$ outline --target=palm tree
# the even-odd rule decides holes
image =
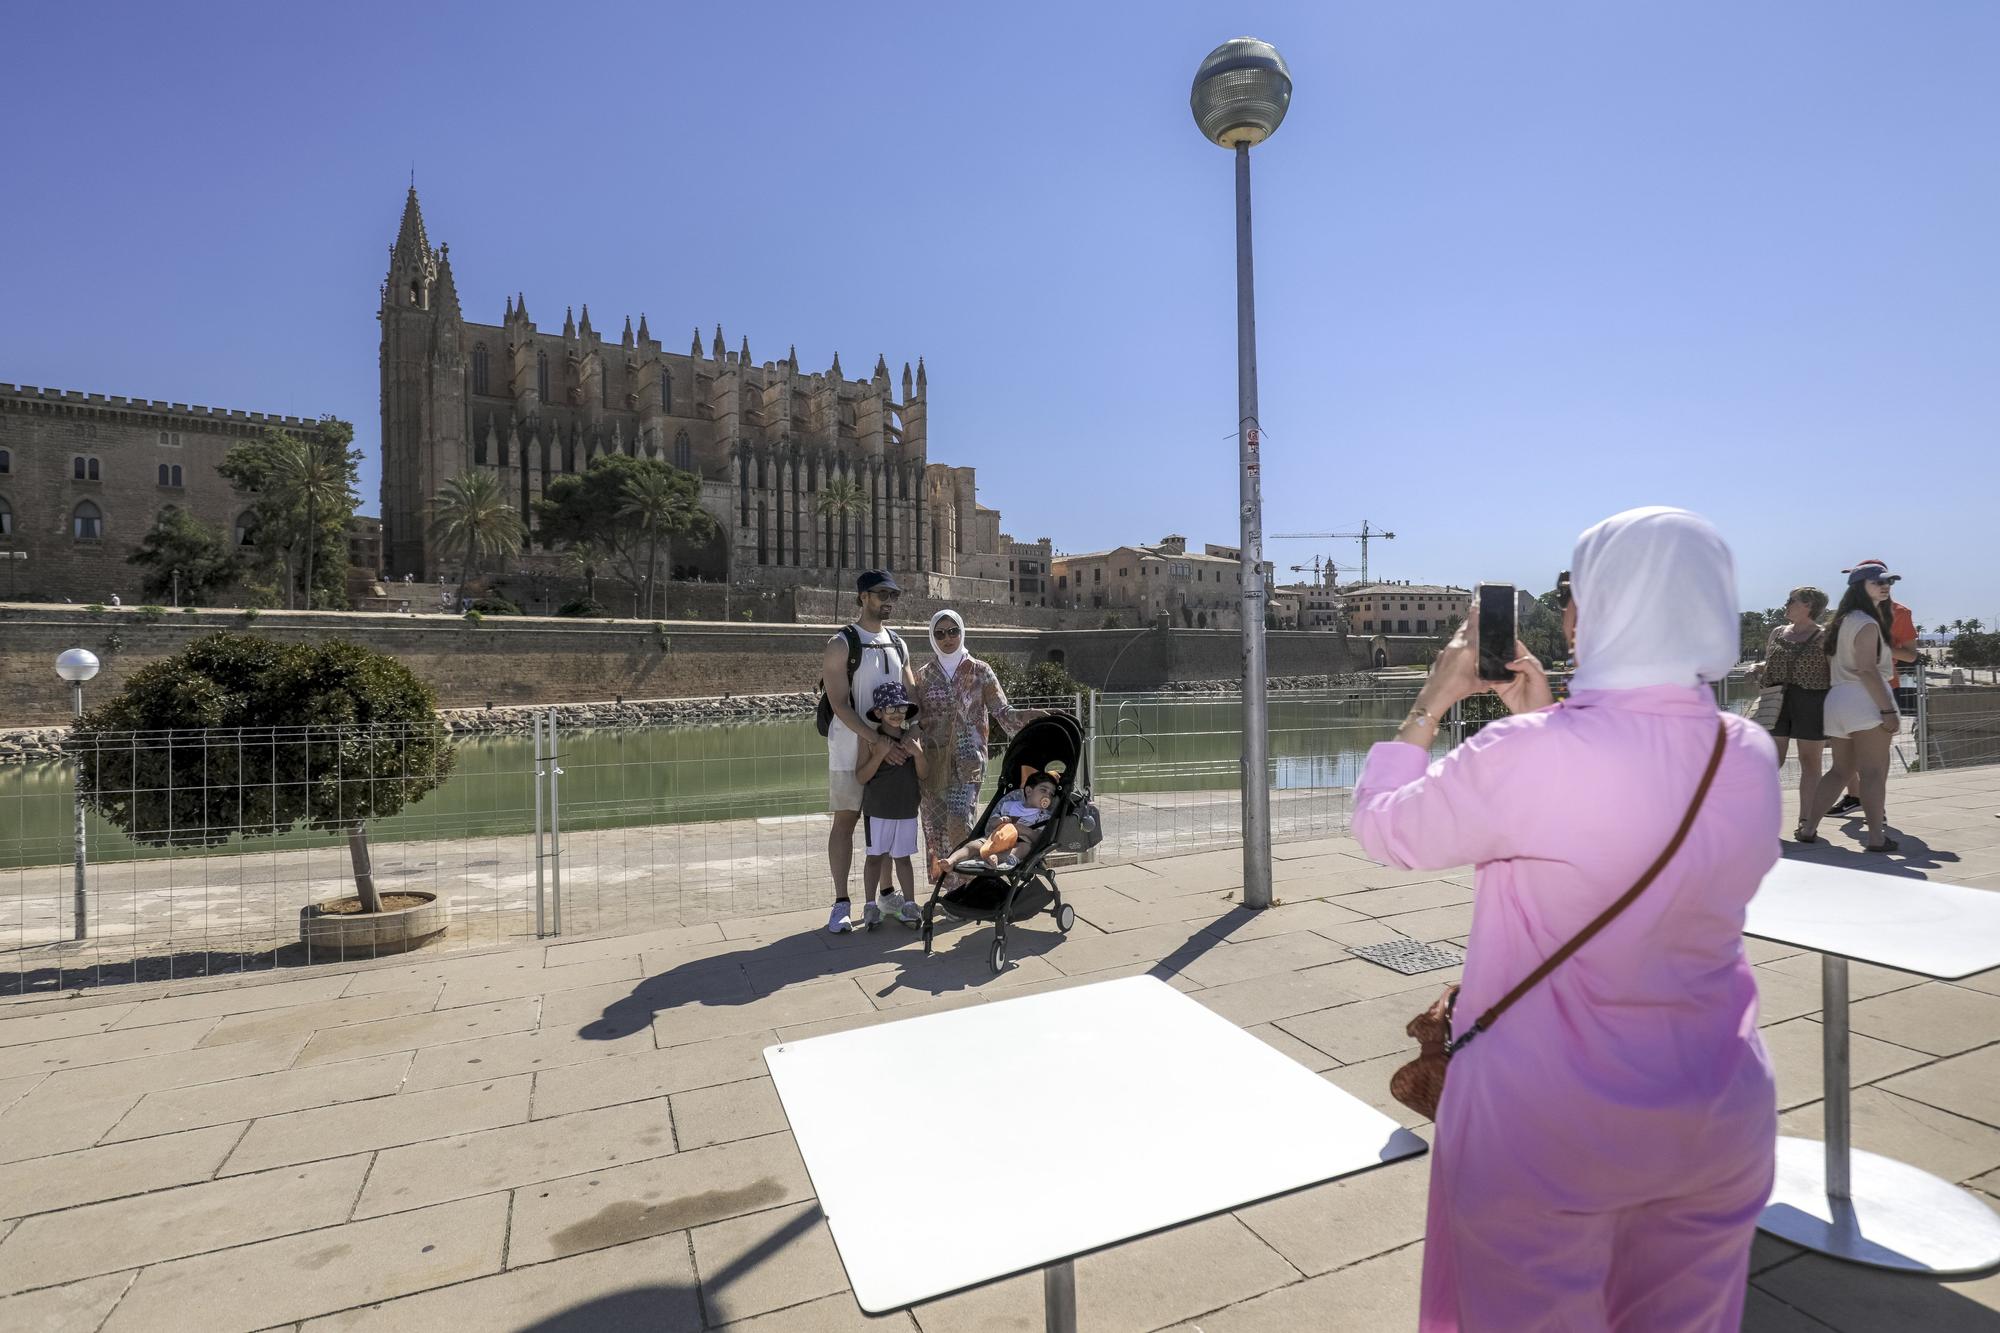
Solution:
[[[647,557],[644,592],[648,615],[653,614],[661,544],[665,542],[669,563],[673,538],[677,535],[702,536],[714,522],[699,504],[691,487],[681,480],[689,474],[676,474],[657,469],[636,473],[626,481],[625,498],[618,511],[619,519],[635,524],[647,540]]]
[[[839,522],[838,564],[836,568],[836,577],[847,567],[849,522],[867,512],[869,505],[868,494],[857,481],[845,477],[828,480],[822,487],[815,505],[816,513]]]
[[[273,499],[288,510],[303,510],[304,522],[303,593],[306,609],[311,609],[313,597],[313,571],[319,513],[351,503],[343,459],[330,456],[318,443],[285,436],[274,455],[269,484]],[[291,583],[288,575],[286,579],[289,605]]]
[[[562,559],[565,567],[581,575],[585,585],[585,601],[595,603],[595,581],[597,570],[608,558],[606,548],[598,541],[585,539],[571,542],[562,550]]]
[[[511,556],[522,550],[525,528],[494,472],[477,471],[463,474],[446,482],[433,499],[430,533],[444,554],[457,550],[461,555],[461,586],[467,581],[483,555]]]

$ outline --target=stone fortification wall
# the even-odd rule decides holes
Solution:
[[[104,669],[88,688],[87,700],[117,689],[141,666],[178,652],[198,636],[224,629],[287,639],[347,638],[395,656],[433,684],[445,709],[797,693],[811,688],[832,623],[818,625],[566,620],[540,617],[490,617],[475,626],[454,616],[270,611],[251,618],[240,612],[150,613],[131,607],[92,612],[76,607],[0,605],[0,728],[60,725],[68,718],[68,692],[54,675],[54,658],[67,647],[87,647],[99,655]],[[982,626],[974,622],[970,644],[980,657],[1024,663],[1056,660],[1084,684],[1117,690],[1157,689],[1178,682],[1232,679],[1240,670],[1240,639],[1233,632],[1174,629],[1047,629]],[[1336,635],[1278,631],[1269,639],[1272,676],[1336,675],[1352,668]],[[910,613],[901,627],[919,661],[928,653],[920,617]]]

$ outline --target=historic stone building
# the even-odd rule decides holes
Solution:
[[[609,341],[594,328],[588,307],[566,312],[559,334],[539,327],[522,297],[508,297],[499,324],[475,323],[463,314],[446,246],[431,247],[414,187],[407,197],[381,295],[382,521],[386,571],[427,581],[439,571],[427,530],[431,500],[451,477],[481,469],[495,473],[530,523],[533,502],[556,479],[612,452],[662,460],[700,476],[702,504],[716,518],[722,538],[707,549],[674,552],[680,575],[766,584],[843,584],[861,567],[891,567],[914,589],[946,597],[971,591],[955,584],[971,514],[972,470],[929,465],[926,451],[927,378],[921,359],[895,382],[881,357],[866,381],[847,378],[837,355],[824,372],[802,372],[794,351],[775,361],[754,362],[747,338],[730,351],[719,326],[705,351],[699,329],[685,352],[666,351],[643,314]],[[820,499],[836,480],[859,488],[855,513],[823,515]],[[524,563],[553,558],[531,548]]]
[[[1050,595],[1050,605],[1106,611],[1129,625],[1145,624],[1164,613],[1179,623],[1204,628],[1240,628],[1243,598],[1239,548],[1206,543],[1199,553],[1188,552],[1186,537],[1177,534],[1164,537],[1156,544],[1127,545],[1100,552],[1056,555],[1051,563],[1055,586]],[[1275,566],[1265,561],[1264,574],[1268,588]]]
[[[115,594],[129,605],[137,600],[142,571],[127,562],[164,508],[177,507],[243,541],[248,497],[236,492],[216,469],[228,448],[275,426],[305,431],[318,423],[306,418],[76,391],[0,384],[0,565],[0,597],[108,603]]]
[[[1350,633],[1365,635],[1412,634],[1440,634],[1453,622],[1463,623],[1470,613],[1470,590],[1451,586],[1398,583],[1357,584],[1342,589]]]

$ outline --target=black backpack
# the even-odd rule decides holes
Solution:
[[[853,679],[861,660],[863,645],[858,632],[853,625],[841,626],[839,633],[847,642],[847,659],[846,670],[850,696],[850,704],[855,706],[858,713],[863,711],[852,697]],[[816,724],[819,734],[824,737],[828,735],[834,715],[822,678],[818,685],[818,697],[816,713]],[[907,648],[901,637],[891,630],[889,636],[900,666],[906,667],[908,660]]]

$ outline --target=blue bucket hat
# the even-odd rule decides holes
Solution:
[[[878,722],[883,711],[889,708],[902,707],[907,710],[907,718],[913,720],[919,713],[918,704],[909,697],[903,684],[897,680],[878,684],[873,693],[872,706],[865,716],[868,722]]]

